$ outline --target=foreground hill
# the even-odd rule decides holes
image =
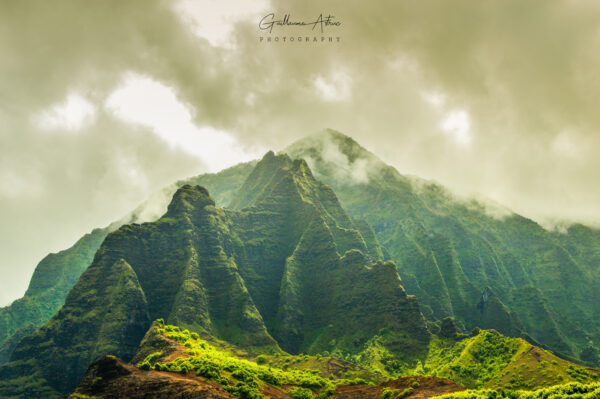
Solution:
[[[319,398],[392,398],[401,395],[405,398],[425,398],[441,394],[459,391],[465,389],[450,381],[433,377],[408,377],[382,382],[382,375],[330,357],[301,355],[295,356],[282,353],[254,356],[240,349],[216,341],[208,336],[206,341],[197,334],[158,321],[147,333],[135,357],[138,367],[126,364],[113,357],[102,358],[90,366],[80,385],[69,398],[73,399],[82,397],[105,398],[127,397],[134,398],[150,397],[159,398],[183,397],[190,398],[298,398],[302,399]]]
[[[467,388],[482,388],[533,389],[571,382],[591,383],[599,380],[598,371],[579,366],[558,357],[548,351],[530,344],[522,339],[506,337],[493,330],[482,330],[472,337],[432,339],[427,357],[422,364],[422,369],[416,370],[426,374],[450,379]]]
[[[520,385],[507,385],[503,380],[504,376],[523,371],[530,388],[549,387],[544,392],[566,392],[565,386],[552,386],[554,381],[579,381],[576,386],[593,390],[596,375],[584,369],[577,367],[519,339],[504,337],[494,331],[482,331],[475,337],[433,338],[424,369],[444,378],[418,375],[397,378],[382,370],[365,367],[327,356],[291,355],[281,352],[258,356],[207,335],[203,336],[157,320],[145,336],[133,359],[137,367],[112,357],[104,357],[92,364],[71,398],[89,397],[100,398],[122,397],[124,392],[129,397],[151,397],[159,398],[180,397],[299,398],[370,398],[374,399],[411,398],[425,398],[451,393],[457,398],[462,397],[463,385],[474,387],[487,386],[488,390],[465,392],[465,397],[485,397],[525,387]],[[446,377],[462,382],[459,386]]]
[[[199,333],[204,333],[240,346],[267,353],[275,353],[283,349],[290,353],[318,353],[322,352],[359,354],[373,337],[380,336],[380,344],[399,362],[410,368],[426,351],[429,335],[415,299],[404,292],[394,263],[382,261],[382,252],[368,226],[357,227],[341,207],[333,191],[315,179],[305,162],[269,153],[256,166],[236,195],[244,205],[239,211],[218,208],[204,187],[186,185],[177,190],[164,216],[152,223],[125,225],[107,236],[89,268],[84,272],[67,297],[64,305],[52,319],[35,333],[24,338],[15,349],[8,364],[0,368],[0,393],[4,396],[55,397],[70,391],[78,384],[88,364],[104,355],[112,354],[127,361],[132,358],[152,319],[160,318]]]

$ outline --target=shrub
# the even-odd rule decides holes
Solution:
[[[256,363],[260,365],[266,364],[268,360],[266,356],[264,355],[259,355],[256,359]]]
[[[390,399],[397,395],[399,391],[398,389],[392,389],[387,387],[383,389],[380,396],[380,399]]]
[[[311,390],[305,388],[297,387],[292,387],[288,392],[288,393],[292,398],[299,399],[313,399],[314,395]]]

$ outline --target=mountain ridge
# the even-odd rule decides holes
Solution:
[[[112,354],[129,361],[153,319],[162,318],[200,333],[205,333],[238,345],[266,352],[280,352],[279,345],[290,352],[322,350],[360,352],[369,339],[383,329],[389,330],[382,342],[400,360],[411,363],[418,352],[425,352],[429,336],[415,298],[405,294],[394,264],[371,257],[359,231],[355,229],[331,189],[315,180],[305,162],[269,153],[260,161],[275,170],[263,194],[256,197],[241,210],[219,209],[204,187],[185,185],[177,190],[165,214],[155,222],[124,225],[107,236],[89,268],[81,275],[60,311],[43,327],[32,335],[25,337],[15,349],[8,364],[0,368],[0,392],[18,393],[30,389],[50,397],[66,393],[76,386],[89,363],[101,356]],[[18,384],[24,378],[36,378],[34,385]],[[58,369],[48,367],[51,363],[61,365]],[[21,367],[30,363],[26,372]],[[261,173],[260,162],[255,168]]]
[[[598,230],[576,225],[566,230],[574,236],[546,230],[534,221],[511,212],[487,212],[484,205],[473,202],[457,201],[448,191],[437,184],[400,175],[394,168],[386,165],[352,139],[338,132],[329,130],[319,135],[301,139],[282,151],[305,159],[319,178],[332,187],[351,216],[365,219],[374,229],[380,242],[397,265],[407,290],[419,298],[424,313],[430,321],[452,315],[467,330],[476,326],[497,328],[500,320],[510,321],[502,330],[506,334],[525,337],[548,346],[568,357],[576,356],[590,345],[599,346],[600,333],[591,320],[599,320],[594,304],[600,297],[597,246],[600,241]],[[478,316],[477,305],[487,287],[492,289],[498,306],[482,309],[490,314]],[[342,172],[336,169],[336,165],[342,165]]]

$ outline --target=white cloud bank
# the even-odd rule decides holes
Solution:
[[[235,164],[257,158],[264,151],[257,149],[249,151],[241,147],[237,140],[227,132],[208,126],[197,127],[194,123],[191,109],[181,102],[177,97],[173,89],[161,83],[146,76],[129,73],[125,78],[120,86],[110,94],[105,103],[106,108],[116,116],[126,122],[145,126],[171,146],[182,150],[201,159],[207,166],[210,171],[214,172]]]

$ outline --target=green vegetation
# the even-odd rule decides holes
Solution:
[[[593,399],[600,397],[600,383],[587,384],[575,383],[568,383],[570,384],[558,385],[533,391],[516,391],[503,389],[495,390],[473,390],[438,396],[435,398],[444,399],[498,399],[502,398],[515,399],[552,399],[556,398]]]
[[[292,398],[299,399],[310,399],[314,398],[314,395],[312,391],[306,388],[298,387],[292,387],[288,392],[288,393]]]
[[[482,330],[475,336],[458,340],[449,340],[433,339],[430,344],[430,349],[426,360],[423,365],[423,374],[431,375],[450,379],[465,387],[472,388],[488,387],[493,388],[503,387],[510,389],[532,389],[570,382],[590,383],[598,380],[598,376],[577,365],[556,357],[550,352],[533,346],[522,339],[506,337],[492,330]]]
[[[246,359],[239,358],[235,350],[217,346],[199,338],[197,334],[157,321],[155,325],[154,333],[183,345],[186,349],[184,355],[164,362],[162,352],[156,352],[149,355],[137,365],[140,369],[163,371],[185,374],[192,374],[216,382],[229,392],[241,398],[258,398],[262,397],[260,390],[266,384],[278,387],[285,385],[294,385],[288,392],[293,398],[311,398],[315,395],[319,398],[325,398],[332,394],[338,385],[367,384],[366,380],[358,378],[352,380],[347,378],[331,379],[321,376],[319,370],[289,367],[285,370],[280,368],[262,365]],[[267,360],[266,356],[258,357]],[[245,352],[240,353],[247,356]]]
[[[396,397],[402,391],[399,389],[392,389],[387,387],[383,389],[381,393],[380,399],[391,399]]]
[[[24,337],[32,333],[51,318],[63,304],[67,294],[82,273],[91,263],[94,255],[106,236],[116,226],[110,226],[104,229],[96,229],[83,237],[69,249],[47,256],[37,265],[25,295],[8,306],[0,309],[0,365],[6,363],[19,341]]]

